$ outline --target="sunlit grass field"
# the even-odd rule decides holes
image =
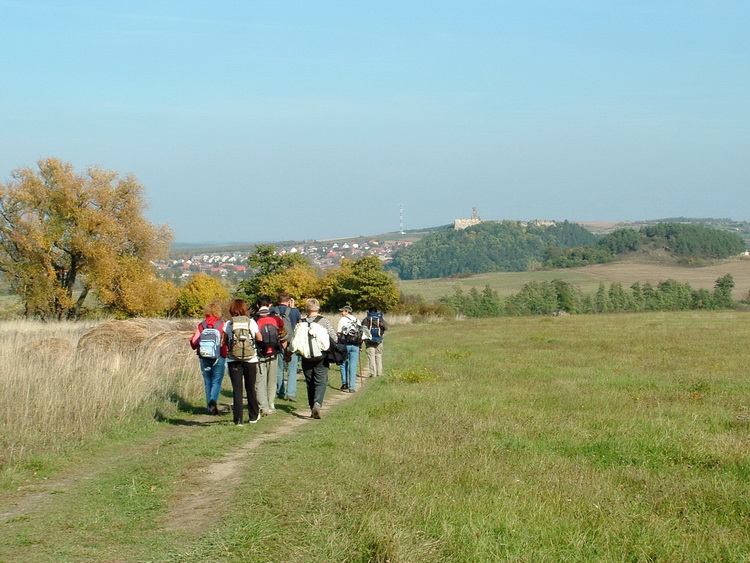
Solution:
[[[750,512],[750,383],[746,362],[750,317],[733,313],[670,313],[486,320],[396,327],[387,342],[387,376],[306,433],[274,445],[267,455],[254,458],[235,508],[244,514],[183,553],[190,557],[205,557],[217,551],[236,561],[251,553],[258,560],[334,561],[743,561],[750,555],[748,519]]]
[[[507,318],[397,325],[388,332],[385,345],[386,377],[369,380],[350,400],[324,409],[323,420],[303,423],[294,433],[267,441],[243,463],[243,478],[231,501],[212,508],[221,517],[197,533],[163,529],[171,495],[190,485],[180,477],[270,428],[258,424],[238,433],[230,421],[204,427],[175,427],[158,449],[121,456],[102,481],[87,480],[46,508],[44,513],[15,523],[12,535],[0,534],[0,559],[29,553],[46,559],[85,560],[98,554],[115,561],[384,561],[397,562],[490,561],[746,561],[750,555],[750,457],[750,382],[746,361],[750,330],[750,315],[736,312],[684,312],[586,316]],[[332,369],[329,398],[339,383]],[[280,425],[288,414],[277,414],[271,423]]]

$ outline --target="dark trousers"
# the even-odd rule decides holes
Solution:
[[[257,371],[257,364],[243,361],[233,361],[228,363],[228,369],[233,391],[233,416],[235,424],[243,423],[243,384],[248,403],[249,420],[256,420],[259,415],[259,406],[255,387]]]
[[[307,389],[308,401],[311,410],[315,402],[322,406],[327,385],[328,377],[328,367],[322,358],[318,360],[302,358],[301,361]]]

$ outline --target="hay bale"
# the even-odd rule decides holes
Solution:
[[[189,340],[193,333],[192,331],[185,331],[169,330],[167,331],[162,331],[153,335],[139,344],[136,350],[137,353],[157,358],[165,358],[176,357],[192,359],[196,354],[189,345]]]
[[[46,338],[34,341],[27,345],[24,352],[28,357],[41,359],[45,361],[65,361],[71,359],[74,353],[75,347],[73,342],[64,338],[56,338]]]
[[[171,321],[174,330],[194,332],[197,326],[201,321],[203,319],[177,319],[172,321]]]
[[[82,353],[95,353],[100,354],[112,352],[125,353],[134,352],[141,343],[150,338],[155,334],[172,328],[170,321],[159,319],[142,319],[138,318],[105,322],[96,326],[81,336],[78,343],[77,350]]]

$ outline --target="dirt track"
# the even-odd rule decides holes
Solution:
[[[184,471],[180,486],[170,500],[168,513],[163,520],[163,526],[171,530],[198,531],[218,521],[222,516],[213,508],[231,498],[234,490],[241,482],[243,461],[265,443],[290,434],[305,424],[318,424],[322,422],[310,418],[308,406],[297,402],[297,408],[289,414],[279,411],[271,416],[281,419],[272,431],[265,431],[262,423],[256,425],[246,424],[241,431],[247,432],[247,442],[218,459],[201,466],[193,466]],[[166,441],[183,432],[197,432],[204,424],[216,421],[213,417],[204,414],[190,416],[189,424],[167,425],[147,443],[139,444],[120,453],[115,457],[107,457],[86,465],[65,471],[55,478],[42,481],[24,488],[21,495],[0,507],[0,524],[5,525],[21,519],[26,515],[41,511],[58,495],[68,491],[79,483],[92,479],[116,465],[118,460],[153,454]],[[337,404],[353,396],[348,393],[341,393],[329,388],[327,392],[323,412],[324,419]],[[222,409],[229,410],[232,405],[222,404]]]
[[[164,527],[171,530],[180,530],[197,532],[219,521],[223,515],[216,511],[215,506],[226,506],[233,495],[233,491],[241,482],[243,461],[266,442],[288,435],[304,424],[317,424],[321,422],[310,419],[308,406],[298,404],[297,410],[286,416],[283,422],[273,430],[267,433],[258,433],[251,430],[258,426],[247,424],[242,428],[248,432],[249,441],[239,448],[225,454],[222,458],[200,467],[194,467],[182,477],[184,485],[178,488],[170,501],[169,512],[164,521]],[[333,406],[352,396],[348,393],[341,393],[328,389],[323,412],[324,418]],[[278,412],[272,416],[283,416]]]

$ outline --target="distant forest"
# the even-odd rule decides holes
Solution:
[[[544,266],[550,268],[560,268],[584,266],[589,264],[610,262],[625,254],[645,249],[662,249],[682,264],[693,265],[712,260],[724,259],[741,254],[747,250],[746,245],[742,237],[736,234],[701,225],[669,222],[645,226],[637,231],[631,228],[619,229],[603,237],[596,245],[565,249],[550,247],[545,250]]]
[[[566,249],[597,244],[597,237],[580,225],[566,221],[552,225],[528,224],[516,221],[485,222],[460,230],[444,230],[428,235],[412,245],[394,254],[390,268],[405,280],[499,271],[525,271],[541,265],[545,250],[550,247]]]
[[[739,255],[747,249],[743,238],[736,234],[701,225],[666,222],[645,226],[638,230],[623,227],[599,239],[581,225],[566,221],[553,225],[531,224],[515,221],[484,222],[463,230],[445,230],[433,233],[395,254],[389,267],[403,280],[456,276],[501,271],[525,271],[537,268],[567,268],[614,261],[625,254],[647,249],[662,249],[681,263],[694,264]]]

